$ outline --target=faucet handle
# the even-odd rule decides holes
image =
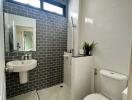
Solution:
[[[23,60],[33,59],[32,58],[32,53],[24,53],[24,55],[20,58]]]
[[[28,58],[31,59],[32,59],[32,53],[30,53],[29,55],[28,53]]]
[[[25,54],[24,56],[25,60],[28,60],[28,54]]]

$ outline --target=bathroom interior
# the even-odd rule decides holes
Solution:
[[[0,100],[132,100],[132,15],[131,11],[132,7],[132,0],[0,0]]]

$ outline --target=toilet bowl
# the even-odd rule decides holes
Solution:
[[[107,98],[101,94],[97,93],[93,93],[95,94],[91,94],[85,97],[84,100],[111,100]]]
[[[123,98],[123,100],[127,100],[128,87],[122,92]]]
[[[85,97],[83,100],[123,100],[121,92],[126,88],[127,84],[127,79],[128,79],[126,75],[124,75],[114,72],[102,69],[101,71],[100,69],[100,77],[101,81],[100,79],[101,85],[101,89],[100,93],[97,93],[91,94]]]

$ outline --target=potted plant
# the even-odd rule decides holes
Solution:
[[[97,44],[93,41],[92,43],[84,42],[83,48],[84,52],[85,55],[88,56],[92,56],[92,52],[96,45]]]

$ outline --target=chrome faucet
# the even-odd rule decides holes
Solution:
[[[32,59],[32,53],[26,53],[22,56],[21,57],[22,60],[27,60]]]
[[[28,59],[31,60],[32,58],[32,53],[28,54]]]
[[[28,59],[28,55],[27,54],[25,54],[22,56],[21,57],[22,60],[27,60]]]

